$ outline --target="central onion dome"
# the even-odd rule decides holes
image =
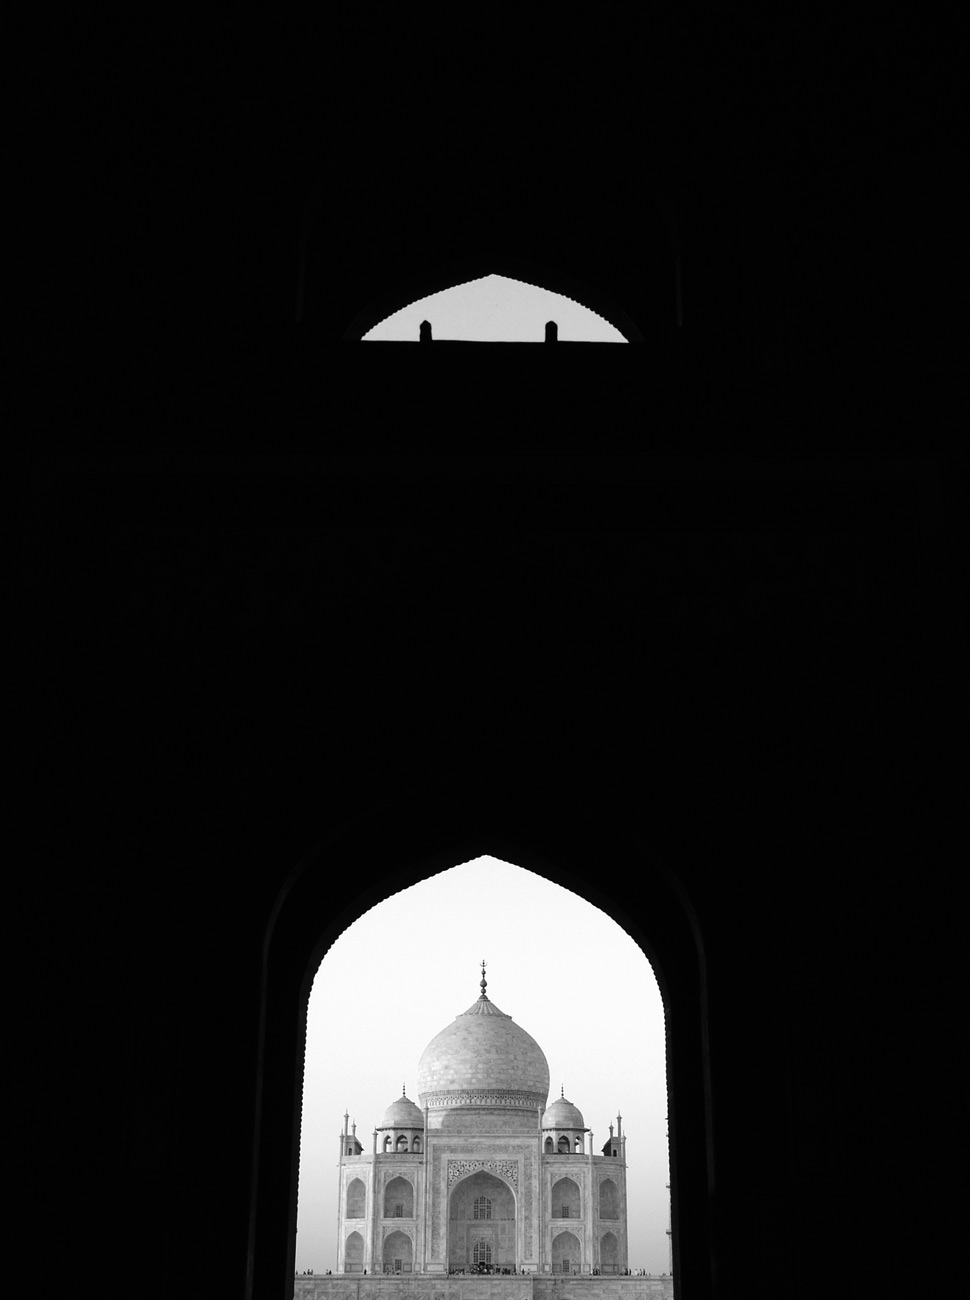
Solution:
[[[459,1107],[496,1107],[542,1111],[545,1107],[549,1086],[549,1068],[543,1052],[536,1041],[487,997],[483,966],[482,993],[475,1003],[432,1039],[422,1053],[418,1067],[419,1102],[433,1111]]]

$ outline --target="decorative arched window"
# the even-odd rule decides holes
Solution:
[[[553,1140],[550,1136],[545,1139],[545,1145],[544,1147],[545,1153],[554,1153],[554,1145]]]
[[[553,1217],[566,1218],[580,1218],[582,1213],[580,1191],[578,1184],[571,1178],[565,1177],[560,1179],[553,1185],[551,1193],[551,1211]]]
[[[572,1232],[562,1232],[553,1239],[552,1246],[552,1272],[567,1274],[581,1266],[582,1253],[579,1239]]]
[[[476,1265],[481,1264],[491,1265],[492,1259],[492,1246],[490,1241],[486,1240],[480,1240],[475,1242],[473,1250],[473,1261]]]
[[[615,1220],[619,1218],[619,1199],[616,1185],[611,1179],[607,1178],[600,1183],[599,1196],[600,1205],[599,1210],[601,1219]]]
[[[486,1196],[479,1196],[474,1203],[474,1219],[491,1219],[492,1215],[492,1201]]]
[[[569,1139],[564,1135],[560,1137],[558,1144],[558,1152],[562,1154],[568,1154],[570,1151]]]
[[[398,1137],[396,1144],[396,1150],[399,1152],[406,1152],[408,1148],[408,1138],[403,1134]]]
[[[390,1150],[391,1141],[391,1137],[388,1133],[384,1138],[382,1150],[386,1153]]]
[[[413,1243],[406,1233],[395,1231],[386,1238],[383,1247],[383,1263],[385,1273],[411,1272],[413,1264]]]
[[[419,1136],[415,1136],[412,1141],[412,1152],[421,1152],[422,1148],[421,1143],[421,1139]]]
[[[384,1200],[384,1218],[413,1218],[414,1210],[414,1190],[410,1181],[406,1178],[398,1176],[391,1180],[386,1186]]]

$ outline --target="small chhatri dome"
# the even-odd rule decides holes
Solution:
[[[388,1107],[377,1130],[390,1129],[408,1129],[424,1127],[424,1117],[422,1112],[414,1102],[406,1097],[403,1085],[401,1097]]]
[[[422,1054],[418,1068],[419,1100],[433,1108],[493,1104],[501,1099],[500,1104],[529,1109],[544,1107],[548,1095],[549,1075],[547,1060],[537,1042],[489,999],[486,993],[485,965],[482,961],[481,993],[476,1002],[431,1040]]]
[[[571,1130],[575,1129],[585,1131],[585,1125],[583,1115],[573,1103],[561,1096],[548,1107],[543,1115],[541,1123],[542,1129]]]

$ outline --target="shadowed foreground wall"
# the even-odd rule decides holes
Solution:
[[[746,23],[659,8],[654,27],[588,25],[547,51],[543,91],[518,74],[503,113],[474,91],[495,82],[487,59],[439,61],[421,97],[402,97],[394,18],[337,31],[336,109],[316,113],[321,55],[291,62],[231,57],[221,31],[138,43],[44,41],[31,68],[31,182],[17,190],[30,227],[16,245],[32,289],[19,332],[26,386],[13,413],[22,452],[8,478],[11,523],[12,930],[28,942],[9,989],[21,1017],[17,1122],[32,1146],[15,1191],[36,1232],[26,1256],[70,1268],[83,1293],[166,1298],[220,1295],[279,1300],[292,1284],[304,997],[325,944],[381,898],[453,863],[488,851],[560,881],[610,912],[653,956],[667,1003],[676,1266],[680,1297],[791,1296],[888,1294],[917,1276],[928,1295],[959,1295],[966,1278],[955,1246],[965,1219],[960,961],[966,561],[965,346],[960,249],[964,27],[920,14],[825,32],[817,19]],[[343,340],[356,315],[396,287],[485,245],[563,269],[623,306],[647,341],[624,348],[360,349]],[[681,258],[683,324],[650,286],[671,284],[670,223],[637,183],[642,158],[668,194]],[[301,229],[310,205],[305,313],[296,325]],[[407,76],[430,58],[421,41]]]

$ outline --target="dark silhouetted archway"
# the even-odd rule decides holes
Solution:
[[[334,940],[367,910],[399,891],[479,855],[492,855],[558,883],[608,913],[637,942],[653,966],[665,1007],[675,1269],[693,1297],[711,1295],[712,1237],[708,1216],[714,1189],[706,1053],[706,1001],[703,945],[693,910],[674,872],[652,859],[647,847],[630,828],[557,801],[556,792],[537,785],[527,794],[456,785],[375,810],[366,822],[331,835],[292,874],[276,906],[264,947],[259,1109],[254,1156],[249,1262],[251,1295],[286,1294],[295,1266],[296,1207],[307,1003],[316,969]],[[371,882],[349,903],[335,913],[333,881],[338,878]],[[625,864],[619,875],[595,871],[595,865],[610,861]]]

